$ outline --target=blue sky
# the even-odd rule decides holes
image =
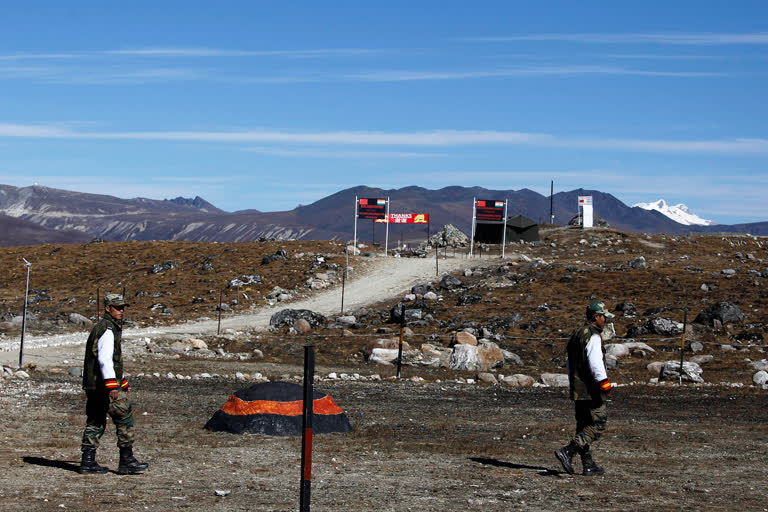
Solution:
[[[71,2],[32,2],[4,5],[0,24],[0,183],[22,186],[33,184],[127,197],[164,198],[199,195],[226,210],[288,210],[356,184],[392,188],[415,185],[433,189],[451,185],[534,190],[548,196],[551,179],[557,192],[582,187],[609,192],[628,204],[665,198],[669,204],[684,203],[702,217],[722,223],[768,221],[768,2],[450,2]]]

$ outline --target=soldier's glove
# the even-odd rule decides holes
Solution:
[[[124,378],[121,385],[121,389],[126,392],[130,391],[130,387],[128,381],[125,379]]]
[[[601,392],[607,394],[611,391],[612,387],[612,385],[608,379],[604,379],[597,384],[600,388]]]

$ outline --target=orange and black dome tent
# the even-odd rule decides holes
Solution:
[[[236,391],[219,410],[214,413],[204,428],[214,431],[221,431],[239,434],[243,433],[262,434],[278,436],[300,436],[302,431],[303,389],[299,384],[276,381],[258,384]],[[352,427],[343,411],[330,396],[315,389],[313,405],[313,432],[317,434],[352,431]]]

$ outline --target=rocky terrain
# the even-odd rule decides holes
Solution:
[[[334,242],[256,242],[252,243],[130,242],[34,246],[1,249],[0,264],[6,269],[0,301],[5,320],[0,345],[12,356],[17,348],[25,271],[21,256],[32,261],[30,340],[79,335],[82,340],[54,357],[39,348],[22,370],[7,362],[0,390],[2,408],[19,416],[0,425],[6,473],[16,475],[0,484],[0,495],[9,510],[97,510],[100,495],[125,507],[157,509],[295,510],[297,503],[299,440],[208,433],[199,429],[234,390],[262,380],[300,380],[304,344],[313,343],[317,354],[317,383],[345,409],[356,431],[317,438],[313,502],[317,510],[507,510],[511,507],[533,510],[762,509],[768,472],[757,460],[768,439],[764,406],[768,365],[765,354],[767,255],[762,239],[644,235],[609,229],[543,229],[541,244],[509,244],[503,261],[496,246],[476,246],[476,257],[468,260],[464,247],[445,247],[417,260],[436,271],[396,295],[378,280],[382,274],[392,279],[414,259],[350,255],[350,283],[371,283],[367,300],[357,298],[340,311],[340,283],[346,261],[345,246]],[[96,286],[103,292],[125,289],[130,300],[125,347],[137,407],[141,452],[154,466],[139,478],[82,477],[74,473],[83,418],[78,378],[84,333],[95,314]],[[561,473],[551,451],[567,439],[573,413],[564,385],[564,346],[570,331],[581,323],[587,302],[602,299],[617,315],[604,337],[610,376],[618,385],[610,405],[608,431],[596,455],[609,473],[585,482]],[[404,334],[403,380],[394,379],[401,326]],[[103,462],[116,467],[112,435],[106,434]],[[218,296],[223,297],[224,329],[217,335]],[[683,376],[679,364],[685,332]]]

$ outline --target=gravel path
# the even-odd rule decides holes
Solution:
[[[372,262],[364,272],[356,277],[353,272],[345,286],[344,307],[349,310],[382,301],[405,292],[416,283],[436,280],[444,274],[471,267],[499,264],[498,260],[485,260],[458,258],[439,259],[439,277],[434,259],[408,258],[385,258],[381,257]],[[329,316],[341,313],[341,286],[313,294],[308,298],[261,309],[252,313],[246,313],[222,319],[221,328],[265,330],[268,326],[271,315],[284,308],[307,309]],[[65,360],[74,363],[80,360],[87,335],[86,331],[59,335],[26,337],[24,345],[24,363],[34,362],[41,366],[60,365]],[[215,334],[218,326],[217,320],[203,320],[165,326],[129,329],[124,330],[124,339],[128,341],[143,337],[154,337],[169,334],[189,334],[196,335]],[[11,366],[18,365],[19,339],[0,341],[0,363]]]

